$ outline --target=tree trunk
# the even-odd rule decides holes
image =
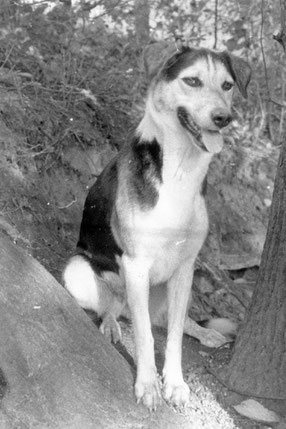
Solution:
[[[140,48],[141,47],[145,45],[149,42],[149,15],[150,11],[149,4],[149,0],[135,0],[134,8],[135,28],[136,38],[137,44]]]
[[[252,301],[242,328],[238,336],[234,352],[225,377],[229,386],[246,393],[267,397],[277,397],[286,398],[286,355],[285,351],[286,345],[286,143],[285,141],[280,154],[274,187],[273,199],[266,239],[263,251],[260,269]]]

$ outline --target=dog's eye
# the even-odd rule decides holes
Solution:
[[[222,84],[222,88],[224,91],[228,91],[232,89],[234,85],[233,84],[233,83],[226,81]]]
[[[197,77],[185,77],[181,79],[189,86],[194,87],[199,87],[203,86],[203,84],[201,80]]]

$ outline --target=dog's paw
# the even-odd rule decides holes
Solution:
[[[217,348],[221,346],[227,342],[228,341],[226,337],[217,331],[213,329],[205,329],[203,335],[200,336],[200,341],[202,345],[213,348]]]
[[[178,408],[185,408],[188,404],[189,406],[190,398],[190,390],[188,386],[183,380],[180,382],[172,382],[165,379],[163,387],[163,397],[167,403],[174,406]]]
[[[150,411],[155,411],[162,401],[161,396],[161,387],[159,378],[155,375],[154,379],[149,382],[137,380],[135,386],[135,394],[138,405],[141,401]]]
[[[102,334],[110,341],[111,341],[116,344],[117,342],[121,340],[122,337],[120,325],[112,315],[106,315],[103,319],[99,329]]]

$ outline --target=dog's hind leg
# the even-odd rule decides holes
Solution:
[[[208,321],[200,322],[196,322],[190,318],[187,313],[184,324],[183,333],[199,340],[202,345],[215,348],[219,347],[234,338],[236,333],[236,324],[226,319],[212,319]],[[149,304],[149,312],[152,325],[167,328],[168,321],[167,312],[167,284],[161,284],[154,287],[152,287],[150,291]],[[189,299],[188,307],[190,307],[191,299]]]
[[[63,278],[64,286],[75,299],[82,308],[96,312],[98,316],[102,319],[100,330],[104,335],[114,342],[116,342],[121,339],[121,331],[117,320],[126,304],[122,283],[120,277],[115,273],[107,271],[101,273],[101,275],[96,274],[89,261],[80,255],[76,255],[69,260],[63,272]]]
[[[216,329],[203,327],[189,317],[186,317],[184,327],[184,333],[199,340],[201,344],[208,347],[212,347],[216,348],[226,343],[228,339]]]

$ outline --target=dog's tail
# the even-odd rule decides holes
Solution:
[[[208,329],[212,329],[215,330],[221,334],[227,339],[232,342],[236,337],[238,329],[238,324],[226,318],[213,318],[211,319],[205,320],[197,322],[200,326]]]

